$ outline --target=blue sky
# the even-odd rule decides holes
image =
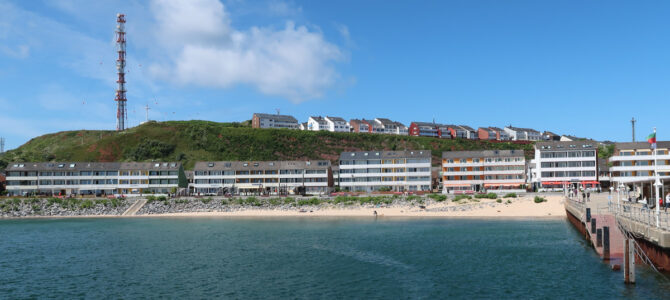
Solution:
[[[511,125],[606,140],[630,141],[630,117],[639,118],[637,135],[640,140],[658,126],[658,140],[669,140],[670,65],[670,1],[285,1],[281,0],[253,1],[238,0],[148,1],[12,1],[0,0],[0,115],[0,136],[6,137],[6,149],[14,148],[39,135],[63,130],[115,128],[115,59],[114,30],[118,11],[127,14],[128,48],[128,109],[130,126],[145,120],[144,106],[149,103],[151,120],[201,119],[224,122],[248,120],[253,112],[274,112],[276,108],[305,122],[309,115],[335,115],[346,119],[384,117],[407,123],[418,121],[463,124],[474,127]]]

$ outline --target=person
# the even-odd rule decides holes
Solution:
[[[666,199],[665,202],[665,210],[666,212],[669,205],[670,207],[670,192],[668,192],[665,199]]]
[[[614,187],[610,187],[609,190],[609,194],[611,195],[613,191]]]
[[[587,191],[587,200],[591,201],[590,200],[590,191]]]
[[[582,192],[582,199],[585,203],[586,201],[586,194],[583,190]]]

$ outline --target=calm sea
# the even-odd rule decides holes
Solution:
[[[400,219],[315,219],[132,218],[128,219],[10,220],[0,221],[0,299],[30,298],[249,298],[264,299],[323,298],[394,299],[398,298],[455,299],[544,299],[548,298],[573,299],[658,299],[670,297],[670,285],[666,279],[642,267],[638,268],[638,285],[624,286],[621,272],[612,272],[588,247],[576,231],[564,220],[545,221]]]

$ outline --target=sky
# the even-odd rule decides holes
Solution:
[[[34,137],[63,130],[96,129],[116,129],[116,53],[114,32],[117,12],[126,14],[128,124],[135,127],[144,120],[148,104],[150,120],[208,120],[222,122],[249,120],[254,112],[291,114],[304,123],[310,115],[339,116],[346,119],[383,117],[406,123],[421,121],[468,125],[472,127],[509,125],[597,139],[626,142],[631,140],[631,118],[636,117],[636,138],[641,141],[657,127],[659,140],[670,140],[670,1],[474,1],[350,1],[220,0],[26,1],[0,0],[0,137],[6,138],[5,150],[14,149]]]

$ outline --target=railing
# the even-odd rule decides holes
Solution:
[[[609,211],[615,214],[616,217],[635,221],[651,227],[656,227],[656,210],[635,204],[627,203],[622,203],[618,207],[616,202],[611,202],[609,205]],[[662,206],[658,216],[659,218],[659,229],[666,231],[670,231],[670,212],[666,211]]]

